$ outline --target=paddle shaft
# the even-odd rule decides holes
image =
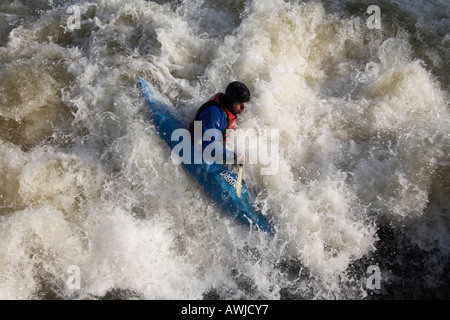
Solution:
[[[241,195],[242,178],[242,169],[243,165],[241,164],[239,164],[239,168],[237,180],[236,186],[236,190],[238,197],[239,199]]]

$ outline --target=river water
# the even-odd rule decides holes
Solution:
[[[386,299],[449,298],[450,250],[450,120],[449,107],[450,5],[448,1],[385,1],[179,0],[167,1],[121,0],[64,1],[52,0],[0,0],[0,298],[7,299]],[[145,114],[145,104],[137,84],[139,76],[149,81],[173,104],[187,124],[203,102],[235,79],[248,85],[253,95],[237,125],[244,130],[278,130],[279,167],[272,175],[260,175],[261,164],[247,165],[243,179],[256,191],[256,199],[278,230],[274,237],[244,227],[222,212],[179,166],[170,161],[170,152]]]

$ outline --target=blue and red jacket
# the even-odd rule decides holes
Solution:
[[[204,137],[207,130],[211,129],[215,129],[222,133],[223,143],[221,146],[213,135],[212,141],[203,141],[202,146],[203,151],[210,143],[215,143],[214,148],[220,148],[222,151],[224,161],[232,161],[234,158],[234,152],[226,149],[225,146],[227,135],[227,129],[234,129],[237,121],[237,115],[231,112],[220,100],[222,93],[217,93],[199,108],[193,122],[191,123],[190,128],[191,133],[194,133],[194,121],[202,121],[202,137]]]

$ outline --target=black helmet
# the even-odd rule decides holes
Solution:
[[[231,98],[232,102],[248,102],[250,99],[250,92],[246,85],[241,82],[237,81],[232,82],[227,85],[226,89],[225,94],[226,95]]]

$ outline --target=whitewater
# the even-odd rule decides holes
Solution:
[[[446,0],[421,1],[185,0],[160,1],[128,0],[0,0],[0,299],[322,299],[355,299],[450,298],[450,265],[450,3]],[[279,153],[278,171],[261,176],[262,163],[244,166],[244,181],[255,191],[256,203],[277,228],[274,236],[246,228],[220,209],[179,165],[171,161],[171,152],[146,114],[146,106],[137,82],[140,77],[149,81],[171,103],[188,126],[199,106],[234,79],[247,84],[252,97],[238,123],[239,130],[275,131]],[[379,9],[380,28],[370,25],[378,11],[366,11],[373,4]]]

